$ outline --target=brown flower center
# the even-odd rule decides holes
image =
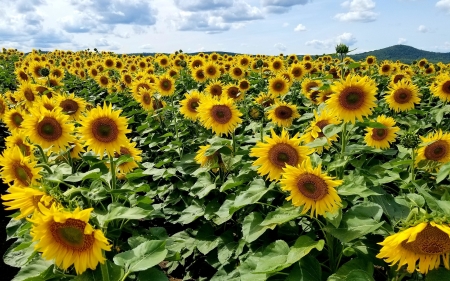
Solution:
[[[371,136],[373,140],[380,141],[385,139],[388,133],[388,129],[384,128],[373,128],[372,130],[372,134]]]
[[[171,81],[167,79],[163,79],[160,83],[161,88],[166,91],[167,91],[171,90],[172,86],[172,85]]]
[[[22,80],[27,81],[29,80],[28,76],[25,72],[21,71],[19,72],[19,76]]]
[[[217,73],[217,69],[213,66],[209,66],[206,71],[207,71],[208,74],[212,76],[216,74]]]
[[[151,97],[149,93],[144,93],[142,96],[142,101],[145,103],[143,104],[150,105],[151,103]]]
[[[37,132],[41,138],[42,138],[49,142],[57,140],[62,136],[62,129],[60,124],[55,118],[51,117],[44,117],[37,125]]]
[[[318,83],[313,81],[311,82],[310,82],[306,85],[305,89],[306,87],[307,92],[309,92],[313,89],[311,88],[314,88],[318,86]]]
[[[74,114],[78,111],[79,107],[79,104],[75,101],[70,99],[66,99],[61,102],[59,106],[63,109],[63,112],[69,115],[73,115]]]
[[[199,105],[199,99],[197,98],[191,98],[188,102],[188,110],[194,113],[197,113],[197,108]]]
[[[232,112],[230,108],[228,106],[224,105],[214,105],[211,110],[211,114],[215,122],[222,124],[226,124],[231,120],[232,116]]]
[[[131,84],[132,83],[132,79],[131,75],[128,75],[128,74],[124,76],[124,82],[127,84]]]
[[[402,247],[416,254],[434,255],[438,255],[450,252],[450,240],[449,235],[438,228],[428,224],[421,232],[417,234],[415,241],[409,243],[405,239],[401,244]]]
[[[282,66],[282,65],[279,61],[275,61],[272,65],[275,70],[279,70]]]
[[[246,81],[241,81],[239,84],[239,88],[242,90],[247,90],[250,86],[250,84]]]
[[[105,76],[101,76],[99,80],[101,85],[106,86],[104,85],[108,85],[109,81],[107,77]]]
[[[74,251],[82,252],[90,250],[93,246],[95,241],[94,234],[84,234],[84,230],[86,226],[85,222],[76,219],[68,218],[64,223],[52,222],[50,226],[50,230],[52,234],[54,241],[58,243],[64,247]]]
[[[443,84],[441,90],[442,88],[442,90],[445,94],[449,94],[450,96],[450,80],[448,81],[447,81]]]
[[[368,58],[367,61],[368,64],[372,64],[374,62],[373,58]]]
[[[273,88],[275,91],[279,91],[280,92],[284,90],[285,86],[285,85],[284,81],[280,80],[278,80],[273,83]]]
[[[396,83],[399,81],[400,81],[406,77],[402,74],[398,74],[394,76],[393,82]]]
[[[227,95],[231,98],[236,99],[238,97],[239,93],[239,88],[235,86],[234,86],[227,88]]]
[[[277,118],[285,120],[291,118],[293,114],[293,110],[290,107],[282,105],[283,106],[278,106],[275,110],[275,115]]]
[[[280,168],[284,168],[287,164],[292,166],[296,166],[298,164],[299,160],[299,156],[296,150],[291,145],[284,143],[278,143],[273,146],[269,151],[268,156],[271,163],[276,166]]]
[[[328,187],[326,183],[323,179],[316,175],[308,173],[300,175],[297,181],[297,188],[302,194],[304,196],[315,201],[320,200],[325,197],[328,193]]]
[[[437,140],[431,144],[427,145],[425,149],[425,158],[428,160],[438,161],[445,157],[448,153],[449,149],[449,146],[447,142],[443,140]]]
[[[382,68],[382,72],[385,73],[389,72],[391,68],[389,65],[383,65]]]
[[[233,74],[236,76],[240,77],[243,73],[241,69],[239,68],[234,68],[233,70]]]
[[[222,93],[222,87],[219,85],[212,85],[210,88],[210,92],[212,96],[220,96]]]
[[[165,58],[164,58],[160,60],[160,64],[163,66],[166,66],[168,64],[168,60]]]
[[[400,104],[404,104],[409,102],[411,100],[412,96],[412,94],[410,90],[408,89],[398,89],[398,90],[394,92],[394,96],[393,97],[396,103]]]
[[[114,61],[112,59],[108,59],[105,61],[105,65],[109,68],[113,67],[114,65]]]
[[[348,110],[358,110],[363,104],[365,99],[365,95],[362,89],[358,87],[351,86],[346,88],[340,93],[339,98],[339,102],[341,106]]]
[[[205,74],[204,76],[203,70],[199,69],[200,70],[197,70],[195,74],[198,79],[203,79],[205,78]]]
[[[18,127],[20,127],[22,122],[24,121],[23,117],[20,113],[16,112],[12,114],[11,117],[12,122]]]
[[[294,67],[291,72],[292,75],[297,78],[302,76],[302,69],[299,67]]]
[[[318,133],[318,138],[323,137],[325,136],[323,132],[323,128],[328,125],[329,125],[329,124],[328,120],[323,120],[319,121],[314,125],[320,128],[321,132]]]
[[[16,162],[12,165],[14,171],[15,177],[21,184],[25,186],[29,186],[31,182],[31,180],[33,176],[31,170],[26,166]]]
[[[107,117],[101,117],[96,119],[92,122],[91,128],[92,132],[92,133],[95,139],[101,142],[105,143],[109,143],[114,141],[117,139],[119,131],[117,125],[114,120]]]

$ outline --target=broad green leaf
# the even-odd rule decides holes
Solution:
[[[145,218],[153,212],[153,210],[147,210],[137,207],[127,208],[129,207],[124,207],[117,203],[113,203],[108,206],[108,212],[104,215],[97,215],[97,219],[102,227],[106,222],[117,219],[123,219],[136,220]]]
[[[311,148],[322,147],[326,145],[327,145],[328,141],[326,137],[320,137],[318,138],[317,138],[313,141],[306,144],[306,146]]]
[[[167,276],[164,272],[159,269],[155,267],[148,269],[139,273],[138,276],[137,281],[169,281],[168,277]]]
[[[275,226],[292,220],[301,216],[301,212],[302,208],[293,206],[291,203],[287,203],[282,206],[278,208],[274,211],[270,212],[266,217],[261,223],[260,225],[269,228],[273,229]]]
[[[261,226],[260,224],[263,220],[262,216],[260,213],[256,212],[252,212],[246,217],[245,218],[242,224],[242,228],[243,238],[246,242],[250,243],[254,241],[258,238],[266,231],[268,227],[266,226]]]
[[[344,184],[340,186],[337,187],[338,194],[341,195],[345,196],[356,195],[363,197],[367,197],[373,195],[379,195],[378,193],[368,188],[367,189],[365,178],[362,176],[356,176],[350,175],[344,177]]]
[[[288,277],[285,281],[318,281],[322,280],[322,271],[321,266],[317,259],[311,256],[312,255],[308,255],[304,257],[298,262],[294,265]]]
[[[124,267],[126,272],[131,272],[142,271],[152,267],[158,264],[163,261],[166,256],[168,251],[165,248],[165,241],[157,240],[151,240],[143,243],[136,247],[131,250],[118,254],[113,258],[115,264]]]
[[[49,260],[45,260],[38,256],[38,257],[34,259],[29,263],[21,268],[19,272],[17,274],[12,280],[13,281],[23,281],[29,278],[36,277],[38,277],[42,272],[46,271],[49,267],[53,265],[53,261]]]
[[[340,275],[334,274],[330,276],[327,280],[328,281],[349,281],[347,280],[356,281],[375,281],[372,276],[365,271],[360,269],[355,269],[346,275]]]
[[[195,199],[196,200],[192,200],[191,205],[186,208],[182,211],[181,215],[176,222],[183,224],[188,224],[192,222],[198,218],[204,215],[205,211],[205,208],[203,200],[199,200]]]
[[[440,267],[440,268],[429,271],[426,276],[426,281],[437,281],[450,280],[450,271],[443,267]]]
[[[226,181],[220,187],[220,192],[223,192],[227,190],[235,187],[238,186],[242,185],[245,182],[238,177],[230,176],[229,176]]]
[[[259,201],[258,200],[271,188],[267,188],[265,184],[265,181],[261,179],[255,179],[250,185],[248,188],[239,193],[236,197],[233,206],[232,204],[231,212],[234,212],[243,207],[254,203]]]
[[[98,168],[91,170],[84,173],[76,173],[65,178],[64,181],[71,182],[79,182],[88,179],[96,179],[100,178],[101,174],[100,169]]]
[[[385,194],[383,195],[371,197],[371,201],[381,206],[384,212],[389,218],[394,220],[397,221],[403,219],[405,219],[408,215],[410,210],[407,206],[399,204],[391,194]]]
[[[440,183],[441,182],[447,178],[449,178],[448,177],[450,173],[450,162],[441,166],[437,174],[436,179],[436,183]]]
[[[220,238],[215,235],[214,236],[214,231],[213,227],[209,224],[206,224],[199,228],[197,235],[195,237],[197,241],[196,245],[198,250],[203,254],[206,255],[218,246],[220,242]]]
[[[195,184],[191,187],[190,191],[191,195],[197,196],[197,197],[201,199],[202,198],[209,194],[209,192],[215,189],[216,187],[215,183],[211,180],[209,173],[205,173],[201,175],[200,175]]]
[[[10,266],[15,267],[22,267],[28,263],[35,253],[34,248],[32,245],[33,241],[23,241],[19,239],[12,244],[8,249],[4,255],[3,258],[4,263]]]
[[[322,129],[323,134],[328,138],[330,138],[335,135],[342,131],[342,127],[343,126],[334,124],[330,124],[326,126]]]
[[[95,270],[88,269],[82,274],[74,278],[74,281],[101,281],[105,280],[114,281],[118,281],[122,280],[124,273],[123,268],[115,264],[108,260],[106,260],[105,264],[98,264]]]
[[[406,196],[412,204],[413,206],[418,207],[423,207],[425,203],[425,199],[421,195],[413,193],[408,193]]]
[[[292,264],[298,261],[305,256],[311,251],[314,249],[316,249],[321,252],[325,244],[325,241],[321,239],[322,240],[316,241],[314,240],[310,237],[305,235],[299,237],[291,248],[287,257],[287,262],[288,264]]]

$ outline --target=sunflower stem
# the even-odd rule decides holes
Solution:
[[[411,181],[414,182],[415,178],[415,171],[414,167],[415,163],[414,164],[415,160],[415,155],[414,148],[411,148],[411,156],[412,160],[411,167]]]
[[[114,190],[116,189],[116,183],[117,185],[116,178],[116,168],[113,155],[109,155],[111,175],[112,176],[111,181],[111,189]]]
[[[235,132],[233,129],[232,138],[232,148],[233,156],[235,155],[236,149],[236,139]]]
[[[342,140],[341,147],[340,159],[341,161],[344,157],[345,149],[346,149],[346,145],[347,123],[345,122],[344,121],[343,125],[341,137],[341,142]],[[343,177],[344,169],[343,166],[340,170],[339,177],[339,179],[342,179]]]
[[[102,280],[104,281],[108,281],[109,279],[109,272],[106,260],[105,262],[101,263],[100,262],[100,267],[102,275]],[[103,257],[104,255],[104,251],[102,251],[103,253]]]
[[[48,164],[48,160],[46,155],[45,154],[45,153],[40,145],[35,145],[37,146],[42,157],[43,162],[46,164]]]
[[[46,164],[37,164],[36,167],[41,167],[45,169],[49,174],[53,174],[53,172],[49,166],[45,163]]]

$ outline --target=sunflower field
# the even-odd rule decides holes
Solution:
[[[2,203],[11,218],[6,228],[7,240],[14,241],[3,256],[4,263],[18,269],[14,281],[73,280],[77,281],[176,280],[244,281],[437,280],[450,280],[450,104],[450,64],[429,62],[423,59],[407,64],[368,57],[363,61],[354,61],[346,55],[349,49],[339,45],[334,56],[260,55],[233,55],[214,53],[185,54],[181,51],[151,56],[116,54],[111,52],[83,51],[22,52],[5,48],[0,55],[0,176],[6,187],[1,192]]]

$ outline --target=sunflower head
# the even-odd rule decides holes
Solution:
[[[380,149],[388,149],[391,143],[395,141],[396,136],[396,132],[401,130],[395,126],[396,122],[392,117],[387,117],[384,115],[379,115],[376,120],[376,121],[384,126],[384,128],[366,128],[366,134],[364,139],[368,146]]]
[[[284,102],[277,102],[272,108],[272,109],[268,111],[268,118],[279,127],[290,127],[295,119],[300,117],[300,115],[297,110],[297,107],[293,104],[288,103]]]
[[[413,109],[416,104],[420,103],[420,99],[418,95],[419,91],[418,87],[410,81],[406,79],[403,79],[394,84],[391,83],[385,99],[390,108],[391,109],[397,112],[402,111],[407,111]]]
[[[197,120],[198,116],[198,112],[197,110],[199,106],[202,96],[197,90],[194,90],[189,93],[185,94],[185,99],[183,99],[180,103],[180,112],[187,118],[194,121]]]
[[[444,164],[450,162],[450,133],[442,132],[442,130],[438,130],[440,131],[433,132],[424,137],[420,137],[422,141],[417,152],[417,156],[415,164],[419,164],[419,162],[424,161],[430,161],[435,163]]]
[[[269,87],[269,92],[272,96],[276,97],[284,95],[289,91],[289,83],[282,75],[278,75],[274,77],[269,79],[269,84],[268,89]]]
[[[226,97],[222,97],[218,99],[208,96],[202,99],[197,109],[198,113],[198,117],[203,126],[207,128],[211,128],[216,135],[230,134],[243,120],[239,117],[243,115],[237,108],[233,100]]]

